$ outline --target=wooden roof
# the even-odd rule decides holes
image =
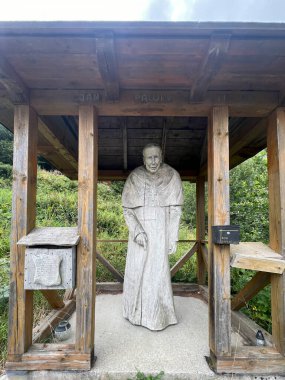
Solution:
[[[87,22],[0,22],[0,121],[13,131],[13,104],[29,102],[39,114],[39,153],[72,179],[77,177],[78,109],[79,104],[91,103],[96,106],[99,116],[99,168],[101,178],[123,178],[128,171],[141,164],[141,150],[146,143],[153,141],[161,144],[165,152],[165,160],[181,172],[184,178],[192,178],[200,172],[205,173],[207,150],[206,134],[208,113],[213,105],[228,104],[230,113],[230,163],[232,167],[255,154],[266,146],[266,117],[279,105],[283,105],[285,71],[285,24],[231,23]]]

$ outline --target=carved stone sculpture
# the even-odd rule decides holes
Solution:
[[[162,155],[161,148],[154,144],[149,144],[143,149],[144,166],[139,167],[130,174],[125,184],[122,197],[124,216],[129,229],[129,235],[127,259],[125,271],[123,302],[123,316],[133,324],[144,326],[151,330],[161,330],[170,325],[177,323],[174,306],[169,266],[168,255],[175,252],[178,239],[178,233],[183,201],[182,183],[179,175],[173,168],[162,162]]]

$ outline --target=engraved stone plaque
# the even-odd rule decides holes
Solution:
[[[27,247],[25,254],[25,274],[24,279],[25,285],[25,289],[67,289],[75,286],[75,273],[76,247],[63,247],[59,248],[47,247]]]

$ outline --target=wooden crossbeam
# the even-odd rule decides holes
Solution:
[[[103,266],[111,272],[115,279],[122,283],[124,282],[124,278],[120,272],[105,258],[97,251],[96,254],[96,258],[101,262]]]
[[[58,293],[56,290],[41,290],[41,292],[48,302],[53,309],[60,309],[64,307],[65,305],[62,298]]]
[[[39,115],[77,115],[79,104],[92,104],[96,106],[100,116],[136,116],[140,115],[149,116],[208,116],[212,105],[228,105],[230,108],[230,116],[256,116],[260,117],[267,116],[278,105],[279,99],[279,92],[273,91],[208,91],[202,103],[192,103],[189,99],[189,91],[165,90],[120,90],[120,97],[117,101],[113,102],[105,98],[104,91],[95,89],[69,90],[35,89],[30,89],[30,103],[36,110]]]
[[[12,103],[15,104],[29,104],[29,91],[23,81],[14,69],[7,60],[7,59],[2,56],[0,58],[0,82],[5,88]]]
[[[208,268],[208,250],[205,244],[201,244],[201,246],[202,256],[207,268]]]
[[[78,169],[78,163],[76,159],[68,150],[63,144],[59,138],[51,131],[43,121],[39,118],[38,121],[38,128],[39,132],[54,148],[63,158],[69,162],[70,166],[76,170]]]
[[[205,96],[212,79],[219,69],[223,61],[223,59],[229,47],[230,40],[231,36],[228,34],[223,35],[219,34],[212,34],[209,46],[208,51],[201,66],[200,65],[200,70],[196,80],[193,85],[191,91],[191,101],[201,101]]]
[[[99,70],[104,84],[106,97],[109,100],[119,100],[119,85],[117,64],[116,53],[115,51],[114,40],[112,36],[107,36],[109,37],[96,38],[96,50]]]
[[[193,247],[178,260],[176,264],[170,269],[171,277],[174,277],[175,275],[182,267],[196,252],[198,248],[198,243],[196,242]]]
[[[270,274],[266,272],[257,272],[252,278],[239,292],[239,293],[235,295],[231,302],[231,308],[236,311],[241,309],[244,306],[261,290],[270,283]]]
[[[54,329],[60,321],[65,320],[70,318],[76,307],[76,303],[74,299],[65,302],[64,307],[58,310],[52,310],[44,320],[37,326],[33,329],[33,343],[39,342],[48,337],[54,330]]]

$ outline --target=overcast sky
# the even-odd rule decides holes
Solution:
[[[285,0],[75,0],[1,0],[1,5],[0,20],[4,21],[25,20],[39,21],[66,20],[95,20],[140,21],[241,21],[264,22],[285,22]]]

